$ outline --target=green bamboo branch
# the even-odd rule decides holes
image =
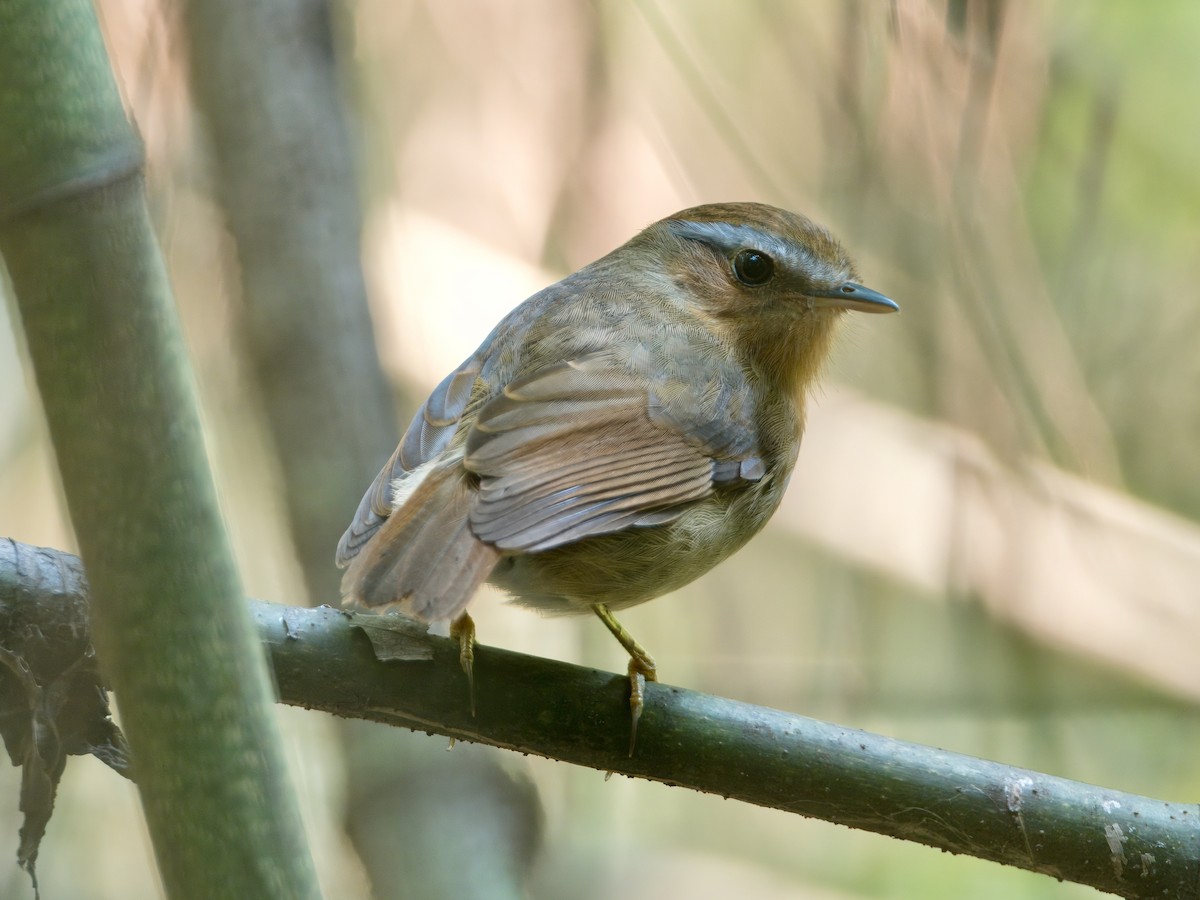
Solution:
[[[471,715],[457,641],[427,635],[423,626],[392,616],[359,615],[327,607],[312,609],[250,601],[250,609],[273,666],[281,702],[347,717],[363,718],[715,794],[1034,871],[1127,898],[1168,897],[1189,900],[1200,897],[1200,808],[1120,792],[661,684],[647,684],[647,707],[639,725],[636,755],[628,756],[628,677],[482,646],[476,652],[477,715]],[[66,554],[40,550],[44,564],[74,574],[56,594],[37,590],[33,548],[24,548],[21,568],[0,540],[0,599],[19,596],[26,603],[62,604],[62,595],[85,590],[79,564]]]
[[[1033,871],[1126,897],[1200,898],[1200,807],[1137,796],[662,684],[649,684],[634,757],[629,756],[628,677],[486,647],[476,648],[477,716],[471,716],[456,640],[423,636],[424,628],[395,618],[354,615],[327,607],[313,610],[254,603],[254,615],[273,664],[282,703],[356,716],[723,796]],[[427,646],[432,659],[379,663],[379,639],[362,637],[383,628],[399,636],[401,658]]]
[[[172,897],[314,897],[319,894],[272,714],[266,666],[249,619],[206,465],[200,423],[167,279],[145,206],[141,146],[124,112],[90,0],[0,0],[0,222],[0,250],[11,278],[74,527],[91,577],[95,644],[106,676],[121,698],[123,724],[136,759],[135,773],[166,891]]]

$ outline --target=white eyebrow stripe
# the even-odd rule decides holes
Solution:
[[[849,273],[825,260],[815,256],[805,247],[794,242],[785,240],[774,234],[748,225],[723,222],[701,222],[686,220],[673,220],[669,222],[669,229],[680,238],[700,241],[720,249],[729,257],[739,249],[753,249],[763,251],[777,260],[786,261],[789,268],[805,273],[816,280],[832,283],[847,280]]]

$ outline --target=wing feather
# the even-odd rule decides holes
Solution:
[[[666,523],[713,492],[719,478],[724,484],[750,455],[737,452],[747,445],[747,426],[714,399],[724,395],[707,383],[651,383],[650,379],[598,356],[560,363],[509,384],[503,393],[481,407],[466,442],[464,466],[480,479],[469,517],[473,533],[504,552],[536,552],[635,525]]]
[[[665,465],[677,451],[672,446],[638,445],[627,445],[620,448],[591,454],[586,459],[570,467],[565,466],[553,475],[549,476],[537,466],[537,459],[515,461],[502,483],[489,484],[487,490],[490,497],[494,502],[526,490],[536,481],[544,491],[552,491],[570,487],[582,480],[586,481],[597,480],[621,466],[629,455],[636,455],[637,464],[649,467]],[[736,460],[733,465],[736,471],[737,465]]]
[[[745,384],[725,373],[684,370],[666,374],[660,365],[641,373],[604,352],[553,365],[513,381],[490,400],[485,397],[484,363],[473,357],[442,381],[415,416],[395,452],[370,486],[338,548],[338,564],[350,566],[342,586],[349,598],[370,606],[393,605],[422,618],[455,617],[503,553],[535,553],[622,529],[668,523],[718,489],[758,480],[764,471],[749,418],[752,413]]]
[[[409,477],[424,464],[432,460],[448,446],[472,397],[482,364],[473,357],[450,374],[438,385],[415,415],[396,449],[372,482],[360,502],[353,519],[339,542],[335,559],[339,567],[346,567],[375,534],[392,511],[396,484]]]
[[[382,522],[378,538],[350,562],[341,586],[347,600],[370,608],[393,607],[423,620],[454,619],[464,609],[479,585],[487,578],[500,556],[499,550],[478,538],[470,529],[467,515],[472,493],[460,468],[448,465],[433,468],[408,501]]]

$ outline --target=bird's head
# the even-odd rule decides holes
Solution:
[[[653,225],[637,239],[681,290],[681,297],[712,322],[713,328],[765,375],[790,392],[800,392],[816,374],[827,353],[835,322],[843,311],[892,312],[900,309],[894,301],[858,283],[854,267],[843,248],[825,229],[803,216],[757,202],[703,205],[682,211]]]

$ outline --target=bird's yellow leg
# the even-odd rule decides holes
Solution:
[[[644,706],[645,681],[657,681],[656,663],[650,655],[616,619],[605,604],[594,604],[593,609],[595,613],[630,655],[630,660],[628,670],[631,688],[630,700],[631,714],[631,730],[629,756],[633,756],[636,742],[637,728]]]
[[[472,618],[465,611],[450,624],[450,635],[458,639],[460,646],[460,664],[467,678],[472,716],[476,715],[476,706],[475,687],[473,674],[474,652],[476,629]]]

